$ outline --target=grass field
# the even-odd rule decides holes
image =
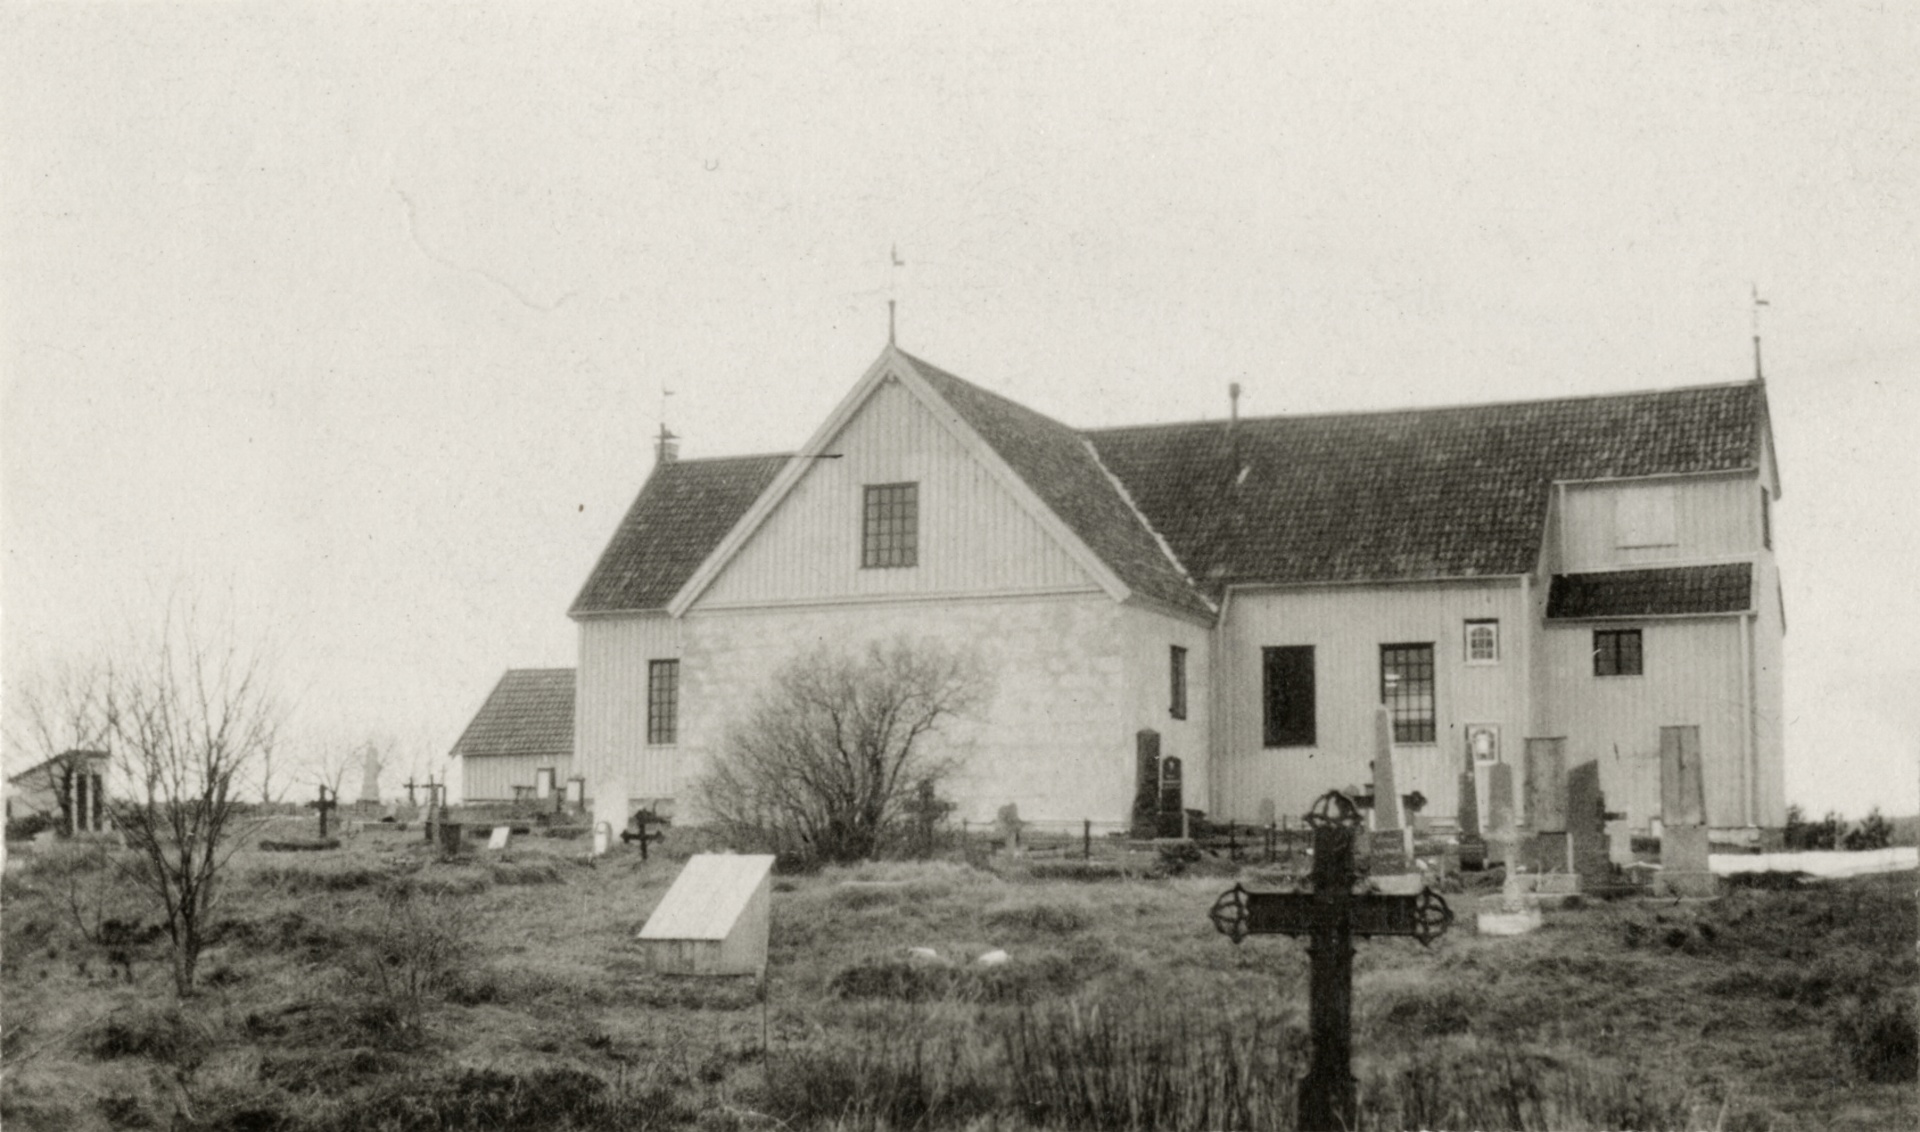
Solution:
[[[74,914],[130,919],[141,910],[96,855],[57,852],[10,862],[0,903],[5,935],[1,1118],[8,1129],[172,1128],[442,1130],[496,1128],[1288,1128],[1304,1057],[1306,948],[1289,938],[1229,944],[1204,918],[1229,874],[1088,882],[1037,878],[1017,862],[990,870],[937,861],[776,879],[769,981],[676,979],[644,973],[631,937],[672,879],[679,861],[618,854],[588,867],[579,841],[519,839],[508,853],[442,861],[414,836],[371,832],[330,853],[240,852],[230,868],[199,996],[175,1003],[161,941],[123,923],[111,947],[87,941]],[[1465,921],[1428,951],[1407,939],[1361,940],[1355,963],[1355,1049],[1365,1128],[1885,1128],[1914,1126],[1915,877],[1912,873],[1789,889],[1737,888],[1713,904],[1606,902],[1550,913],[1545,931],[1516,939],[1477,938]],[[1003,947],[1012,961],[989,969],[970,960]],[[917,945],[956,962],[907,960]]]

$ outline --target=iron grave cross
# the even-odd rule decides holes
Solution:
[[[1309,937],[1311,1061],[1299,1097],[1299,1127],[1307,1132],[1351,1128],[1355,1122],[1356,1093],[1350,1070],[1353,936],[1407,935],[1427,945],[1446,931],[1454,918],[1444,899],[1427,888],[1412,896],[1355,894],[1354,842],[1364,822],[1351,800],[1334,790],[1318,799],[1305,819],[1314,832],[1311,892],[1253,893],[1238,884],[1218,898],[1209,914],[1214,926],[1237,944],[1249,934],[1305,935]]]

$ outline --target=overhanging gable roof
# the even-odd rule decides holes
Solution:
[[[1745,562],[1706,565],[1626,570],[1554,576],[1550,587],[1546,615],[1549,620],[1618,617],[1676,616],[1742,612],[1752,609],[1752,563]]]
[[[450,752],[457,758],[508,756],[571,756],[573,748],[575,685],[575,670],[570,668],[548,669],[508,669]]]
[[[1755,467],[1764,416],[1763,386],[1744,383],[1558,400],[1369,413],[1248,419],[1230,429],[1222,422],[1099,430],[1088,434],[1101,456],[1195,577],[1208,585],[1510,576],[1530,572],[1537,562],[1553,482],[1733,471]]]

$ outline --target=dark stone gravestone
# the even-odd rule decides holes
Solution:
[[[1357,1098],[1351,1067],[1352,940],[1356,936],[1404,935],[1428,944],[1445,932],[1454,918],[1444,899],[1426,888],[1416,895],[1356,894],[1355,845],[1366,823],[1351,801],[1336,791],[1319,799],[1306,819],[1314,834],[1314,860],[1309,892],[1252,892],[1237,884],[1217,899],[1209,915],[1216,928],[1237,944],[1249,934],[1305,935],[1310,939],[1310,1062],[1299,1092],[1298,1127],[1306,1132],[1354,1128]]]
[[[1566,811],[1567,787],[1564,738],[1528,738],[1525,744],[1525,779],[1527,836],[1522,843],[1521,862],[1530,870],[1536,872],[1564,872],[1570,869]]]
[[[1588,891],[1610,887],[1614,880],[1606,826],[1606,809],[1598,762],[1590,760],[1573,767],[1568,775],[1567,827],[1574,872],[1578,875],[1582,889]]]
[[[1133,806],[1131,835],[1144,840],[1158,834],[1158,814],[1160,803],[1160,756],[1159,733],[1151,729],[1141,729],[1136,736],[1136,793]]]
[[[1478,870],[1484,867],[1487,857],[1487,849],[1480,824],[1476,773],[1473,753],[1468,750],[1465,768],[1459,776],[1459,800],[1457,808],[1458,848],[1461,868]]]
[[[1158,823],[1158,836],[1164,838],[1176,838],[1185,836],[1185,816],[1183,806],[1183,761],[1175,756],[1165,756],[1160,761],[1160,777]]]
[[[1511,765],[1503,762],[1493,764],[1489,769],[1489,818],[1485,837],[1492,850],[1492,863],[1511,869],[1514,863],[1517,833],[1513,810],[1513,777]]]

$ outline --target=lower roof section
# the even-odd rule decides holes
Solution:
[[[1743,612],[1752,608],[1752,564],[1748,562],[1557,575],[1552,579],[1546,614],[1549,620],[1627,617],[1677,616]]]

